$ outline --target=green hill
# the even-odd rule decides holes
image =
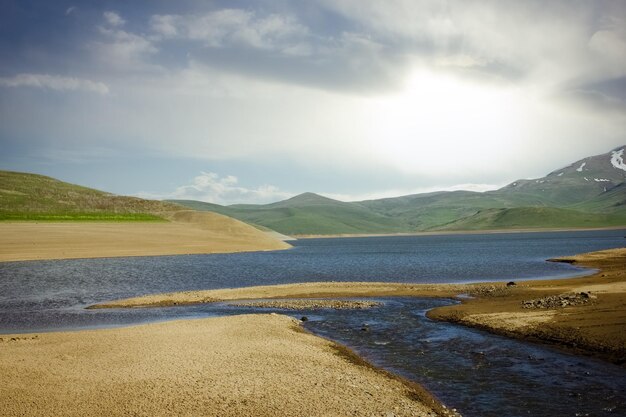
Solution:
[[[468,230],[526,229],[533,228],[572,228],[626,226],[626,215],[619,215],[588,213],[567,209],[548,207],[520,207],[518,208],[506,208],[482,210],[475,214],[452,222],[437,228],[437,230],[453,230],[457,231]]]
[[[473,230],[507,228],[558,228],[626,226],[626,166],[623,161],[625,151],[624,146],[604,154],[588,157],[556,170],[542,178],[518,180],[498,190],[482,193],[465,191],[439,192],[357,202],[341,202],[311,193],[305,193],[284,201],[265,205],[242,205],[222,206],[214,204],[190,201],[174,201],[180,204],[199,210],[215,211],[260,226],[265,227],[287,234],[355,234],[408,232],[438,230]]]
[[[42,175],[5,171],[0,171],[0,220],[93,220],[134,221],[162,220],[161,215],[168,212],[179,210],[182,208],[170,203],[120,196],[64,182]]]
[[[402,232],[408,230],[408,226],[401,221],[384,215],[378,214],[356,203],[347,203],[320,196],[312,193],[305,193],[287,200],[276,203],[264,205],[247,205],[217,206],[210,203],[192,202],[181,200],[168,200],[198,210],[215,211],[255,225],[263,226],[284,234],[343,234],[384,233]]]

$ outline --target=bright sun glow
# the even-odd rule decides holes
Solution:
[[[436,171],[444,165],[450,170],[472,165],[478,160],[486,160],[498,155],[498,148],[519,143],[522,125],[523,107],[519,92],[513,89],[464,82],[451,76],[421,70],[414,73],[406,83],[406,87],[401,93],[376,99],[372,103],[372,128],[371,147],[380,156],[386,157],[390,162],[408,171],[415,171],[418,165],[421,172],[431,164]],[[448,161],[442,165],[442,160]]]

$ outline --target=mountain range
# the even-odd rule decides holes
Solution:
[[[570,228],[626,226],[626,145],[603,154],[588,157],[556,170],[541,178],[517,180],[497,190],[486,192],[459,191],[418,194],[382,199],[351,202],[343,202],[312,193],[304,193],[283,201],[261,205],[241,204],[225,206],[193,200],[167,200],[199,211],[211,211],[227,215],[260,227],[292,235],[309,235],[407,233],[423,231],[555,228]]]

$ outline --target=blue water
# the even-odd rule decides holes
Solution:
[[[291,250],[259,253],[22,262],[0,263],[0,333],[26,332],[115,326],[179,318],[191,318],[240,313],[251,311],[222,304],[154,309],[84,310],[85,306],[98,302],[148,293],[312,281],[384,281],[426,283],[504,280],[570,276],[590,272],[567,264],[544,262],[548,258],[624,246],[626,231],[608,231],[479,235],[415,236],[299,240]],[[448,300],[383,299],[384,306],[373,310],[305,312],[312,319],[305,324],[310,330],[350,346],[371,361],[423,384],[445,403],[460,410],[466,416],[579,415],[601,416],[626,415],[626,373],[623,368],[596,360],[569,355],[545,346],[511,340],[475,330],[429,320],[423,314],[428,308],[452,302]]]

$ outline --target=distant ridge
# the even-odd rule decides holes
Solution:
[[[167,200],[198,210],[215,211],[261,227],[265,227],[289,235],[320,235],[386,233],[444,230],[476,230],[526,228],[570,228],[626,226],[626,146],[621,146],[604,154],[587,157],[556,170],[541,178],[517,180],[498,190],[482,193],[466,191],[438,192],[356,202],[342,202],[308,192],[277,203],[261,205],[238,205],[226,206],[187,200]]]

